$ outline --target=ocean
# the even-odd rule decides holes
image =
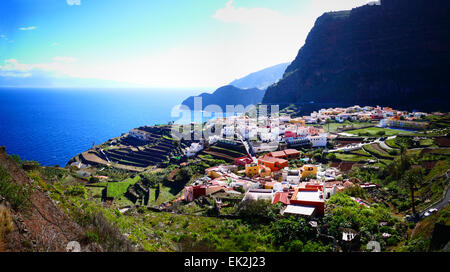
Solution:
[[[175,89],[43,89],[31,88],[27,89],[9,88],[0,88],[0,146],[6,146],[7,153],[19,155],[24,160],[38,161],[41,165],[50,166],[56,165],[65,166],[69,159],[79,153],[91,148],[93,144],[99,144],[111,138],[119,136],[133,128],[146,125],[164,124],[180,119],[171,117],[171,109],[189,96],[199,94],[199,90]]]

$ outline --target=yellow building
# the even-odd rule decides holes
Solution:
[[[304,165],[302,169],[301,176],[302,179],[304,179],[309,176],[316,176],[317,174],[317,166],[313,165]]]
[[[305,126],[306,125],[306,121],[304,119],[300,118],[294,118],[296,119],[291,119],[289,122],[293,124],[298,124],[302,126]]]
[[[387,121],[387,125],[390,127],[402,128],[407,129],[412,129],[423,130],[425,129],[430,125],[426,122],[419,122],[403,120],[397,120],[396,118],[392,118]]]
[[[259,175],[259,168],[258,164],[254,163],[250,164],[246,164],[245,166],[245,170],[246,176],[251,177],[253,177]]]
[[[259,175],[262,177],[267,177],[271,176],[271,169],[268,167],[260,166],[260,170]]]
[[[209,177],[212,179],[218,178],[222,176],[222,174],[217,171],[213,170],[208,170],[210,171],[207,171],[208,178]]]

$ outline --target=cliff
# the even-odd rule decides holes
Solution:
[[[230,85],[219,88],[213,94],[205,93],[198,96],[202,98],[202,109],[209,105],[219,105],[223,111],[226,111],[226,105],[242,105],[247,106],[253,104],[257,104],[261,102],[264,95],[265,91],[256,88],[248,89],[240,89],[233,86]],[[191,96],[182,102],[182,104],[188,106],[192,111],[194,108],[194,96]]]
[[[387,105],[404,109],[417,109],[426,111],[439,110],[448,111],[450,73],[447,67],[450,59],[450,15],[450,2],[445,0],[428,1],[422,0],[383,0],[380,5],[367,5],[348,11],[326,13],[319,17],[296,58],[286,70],[281,80],[267,89],[263,102],[267,104],[304,103],[312,101],[316,103],[331,103],[345,105],[359,104],[364,105]]]

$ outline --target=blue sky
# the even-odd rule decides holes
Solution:
[[[293,60],[317,17],[326,11],[348,9],[369,2],[364,0],[241,0],[168,0],[164,1],[142,0],[13,0],[0,2],[0,76],[18,78],[44,74],[49,77],[67,77],[103,79],[154,87],[217,87],[228,83],[237,78],[272,65]]]

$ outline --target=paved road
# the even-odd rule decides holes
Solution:
[[[379,143],[382,148],[386,150],[391,150],[394,148],[389,147],[386,143],[385,141],[380,141]],[[396,136],[392,136],[390,137],[389,137],[385,140],[392,139],[396,138]]]
[[[365,145],[369,145],[375,143],[381,143],[380,139],[377,139],[377,140],[370,142],[366,143],[362,143],[351,145],[349,146],[351,147],[344,147],[338,148],[331,150],[328,151],[328,153],[330,153],[340,151],[353,151],[361,148]]]
[[[445,207],[445,206],[449,204],[450,198],[450,185],[447,189],[447,191],[445,197],[439,202],[430,207],[427,208],[424,212],[420,213],[420,217],[423,218],[424,213],[429,210],[433,208],[440,210]]]

